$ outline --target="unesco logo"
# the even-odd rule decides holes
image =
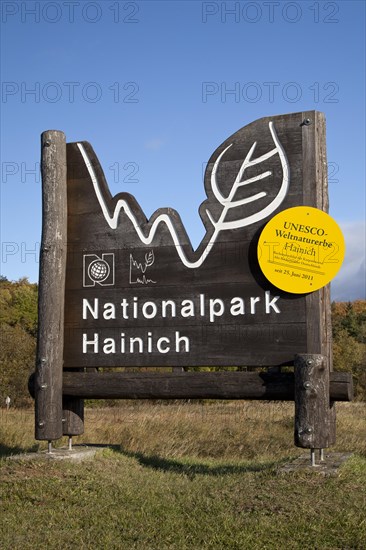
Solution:
[[[114,267],[114,253],[105,253],[101,255],[101,257],[95,254],[85,254],[83,257],[83,287],[93,287],[97,284],[101,286],[111,286],[115,284]]]

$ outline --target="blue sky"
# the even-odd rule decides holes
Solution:
[[[13,280],[26,275],[32,282],[38,278],[38,246],[41,229],[41,185],[38,167],[40,156],[40,134],[47,129],[64,130],[68,141],[85,140],[91,142],[102,164],[112,192],[127,191],[135,196],[148,217],[159,207],[170,206],[178,210],[194,245],[198,245],[205,233],[197,209],[205,197],[202,177],[205,164],[213,152],[228,136],[255,119],[270,115],[316,109],[326,114],[331,214],[343,228],[347,246],[346,260],[332,287],[332,299],[365,299],[365,3],[361,1],[316,2],[310,1],[292,2],[108,1],[61,1],[56,2],[2,1],[1,194],[2,222],[2,274]]]

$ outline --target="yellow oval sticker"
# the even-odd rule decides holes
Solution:
[[[268,280],[277,287],[290,293],[307,293],[320,289],[332,280],[340,269],[344,258],[345,248],[344,238],[340,228],[333,218],[321,210],[311,207],[301,206],[287,209],[274,216],[266,225],[261,233],[258,245],[258,258],[261,269]]]

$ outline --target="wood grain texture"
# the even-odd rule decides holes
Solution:
[[[35,434],[37,440],[52,440],[60,438],[63,434],[62,421],[62,379],[63,357],[64,299],[67,238],[66,149],[65,135],[61,132],[52,130],[43,133],[41,138],[42,154],[41,162],[42,178],[42,236],[40,262],[38,312],[38,338],[36,362],[35,399]]]
[[[295,445],[304,448],[326,448],[330,446],[334,443],[333,432],[331,425],[333,418],[329,413],[330,395],[329,391],[330,383],[330,373],[327,358],[321,355],[309,354],[304,355],[298,355],[295,359]]]
[[[103,373],[91,372],[84,373],[68,372],[64,374],[64,384],[63,391],[65,396],[80,396],[87,399],[188,399],[192,398],[209,399],[243,399],[294,400],[294,373],[220,372],[184,372],[175,370],[171,373],[154,373],[107,372]],[[335,401],[350,401],[353,396],[352,376],[348,373],[331,373],[330,396]]]
[[[62,420],[63,424],[63,435],[72,436],[80,435],[84,433],[84,400],[77,397],[65,396],[64,394],[63,399],[63,416]],[[78,372],[83,372],[83,369],[78,369]]]
[[[303,149],[305,190],[304,195],[305,205],[313,206],[328,213],[329,207],[327,172],[326,139],[326,123],[324,114],[317,112],[304,112],[303,117],[310,120],[310,125],[303,125]],[[327,371],[333,371],[332,356],[332,337],[330,291],[330,283],[324,287],[313,293],[308,294],[306,298],[307,324],[307,353],[322,354],[327,367],[321,372],[327,377]],[[336,440],[336,410],[335,403],[330,402],[327,412],[329,431],[329,443],[334,444]]]
[[[292,364],[296,353],[325,353],[322,346],[324,307],[328,307],[320,291],[313,297],[289,294],[273,287],[262,274],[257,261],[257,242],[262,229],[270,216],[240,229],[221,231],[204,263],[199,267],[192,269],[183,264],[168,228],[160,224],[150,245],[141,241],[124,208],[120,210],[116,227],[110,228],[95,192],[91,177],[77,143],[67,145],[68,171],[68,250],[66,283],[65,366],[70,368],[112,366],[158,366],[247,365],[262,366]],[[217,171],[217,180],[223,197],[228,195],[242,163],[252,145],[256,142],[255,158],[274,148],[268,124],[272,121],[288,161],[290,173],[290,185],[283,202],[274,214],[291,207],[306,204],[317,207],[325,205],[327,192],[322,177],[316,172],[324,161],[317,158],[325,151],[323,115],[315,111],[263,118],[246,126],[225,140],[209,159],[205,175],[206,199],[199,210],[206,233],[198,249],[194,251],[178,213],[168,208],[157,210],[149,220],[135,199],[127,193],[111,196],[102,168],[90,144],[82,142],[100,186],[100,192],[111,216],[119,200],[123,200],[132,213],[143,234],[148,235],[159,216],[165,215],[170,218],[187,259],[192,262],[200,257],[213,235],[213,227],[207,212],[217,221],[223,209],[212,192],[211,177],[215,163],[230,144]],[[199,314],[187,318],[179,314],[172,318],[157,315],[153,318],[121,319],[120,306],[122,300],[152,301],[158,307],[162,300],[173,300],[177,305],[186,300],[198,301],[202,293],[207,300],[241,298],[245,303],[245,314],[238,316],[229,315],[227,310],[213,321]],[[265,191],[266,197],[233,209],[228,215],[228,221],[253,215],[259,208],[266,207],[278,192],[284,172],[277,154],[260,165],[251,166],[245,176],[254,177],[266,169],[271,176],[238,190],[235,200],[239,201],[256,192]],[[128,338],[146,338],[149,331],[155,339],[170,338],[175,328],[190,340],[189,353],[141,353],[102,352],[104,339],[114,338],[118,349],[121,333]],[[114,283],[84,286],[86,258],[102,258],[105,253],[114,255]],[[98,319],[82,319],[82,299],[95,300],[116,306],[116,318],[106,321],[100,312]],[[263,307],[265,291],[279,298],[280,314],[271,310],[268,315]],[[84,333],[87,340],[98,334],[98,353],[83,352],[82,341]],[[137,265],[143,265],[150,253],[155,261],[146,270],[143,284],[136,281],[143,276]],[[260,298],[254,314],[250,310],[250,302]],[[311,117],[312,125],[304,127],[304,117]],[[135,261],[131,271],[131,258]]]
[[[84,432],[84,400],[77,397],[63,396],[63,435],[72,436],[82,435]]]

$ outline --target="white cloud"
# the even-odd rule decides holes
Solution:
[[[158,138],[153,138],[145,143],[145,148],[149,150],[156,151],[161,149],[164,143],[162,139]]]
[[[352,301],[358,299],[366,299],[366,262],[365,258],[366,240],[366,228],[365,221],[339,223],[344,235],[346,244],[346,252],[344,262],[338,274],[331,284],[331,294],[332,300],[339,301]]]

